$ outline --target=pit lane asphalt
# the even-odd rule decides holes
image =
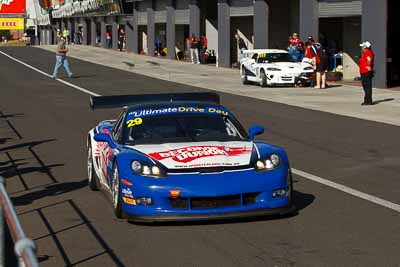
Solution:
[[[300,210],[298,214],[289,218],[267,218],[200,225],[173,225],[153,226],[129,224],[114,218],[109,201],[104,193],[91,192],[86,185],[86,161],[85,138],[88,130],[101,120],[116,117],[118,110],[91,111],[88,104],[88,95],[43,76],[1,55],[0,56],[0,170],[7,179],[7,187],[28,235],[36,241],[42,266],[57,266],[70,265],[93,266],[101,264],[105,266],[399,266],[400,228],[400,215],[395,212],[295,175],[295,201]],[[224,105],[231,109],[246,127],[255,124],[266,125],[266,133],[259,138],[286,148],[293,167],[400,204],[400,154],[400,127],[376,123],[259,100],[227,94],[221,94]],[[138,93],[203,91],[197,88],[154,79],[73,59],[69,59],[77,79],[65,80],[102,95]],[[55,58],[52,53],[33,48],[4,48],[0,50],[48,73],[52,72]]]

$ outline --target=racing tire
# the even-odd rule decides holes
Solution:
[[[260,86],[263,87],[267,87],[267,78],[264,70],[262,68],[260,71]]]
[[[94,169],[93,158],[92,148],[90,144],[89,143],[88,150],[87,170],[88,172],[88,184],[90,189],[94,191],[96,191],[100,190],[101,187],[99,179]]]
[[[247,78],[246,71],[243,65],[242,67],[242,71],[241,76],[242,84],[245,85],[249,84],[249,82]]]
[[[116,217],[120,219],[125,218],[125,216],[122,207],[122,202],[120,184],[119,173],[118,169],[117,162],[114,163],[113,172],[112,183],[111,187],[112,199],[113,210]]]

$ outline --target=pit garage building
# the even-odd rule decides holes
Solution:
[[[84,0],[80,1],[66,0],[57,0],[46,6],[41,5],[41,14],[36,21],[40,43],[45,44],[55,43],[56,30],[67,28],[73,33],[79,29],[83,32],[82,44],[106,46],[105,34],[107,30],[112,35],[112,48],[118,48],[118,28],[123,27],[126,32],[126,51],[154,55],[156,42],[167,48],[167,58],[176,59],[176,51],[185,49],[186,39],[192,34],[198,35],[205,34],[208,40],[208,49],[215,50],[219,67],[231,67],[238,59],[238,43],[235,34],[242,39],[247,48],[277,48],[286,49],[288,45],[288,36],[293,32],[299,32],[303,41],[309,34],[337,52],[343,51],[343,68],[349,79],[357,75],[357,63],[361,52],[358,44],[363,40],[368,40],[372,43],[376,58],[375,86],[381,88],[400,86],[400,50],[393,45],[399,42],[400,28],[396,26],[396,15],[400,10],[400,1],[396,0],[244,0]],[[47,0],[36,0],[39,5]]]

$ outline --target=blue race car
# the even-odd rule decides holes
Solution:
[[[114,212],[117,217],[139,222],[172,221],[194,221],[214,219],[239,218],[276,214],[280,215],[294,212],[292,197],[292,177],[286,152],[281,148],[265,143],[254,141],[255,136],[264,132],[264,128],[257,126],[250,127],[248,134],[230,111],[219,104],[219,96],[214,93],[185,93],[179,94],[108,96],[91,98],[92,109],[124,107],[116,120],[103,121],[90,131],[87,138],[89,187],[94,190],[105,189],[111,194]]]

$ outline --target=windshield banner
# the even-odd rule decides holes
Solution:
[[[213,114],[218,115],[227,116],[230,114],[228,110],[224,108],[220,107],[203,107],[183,106],[176,106],[178,107],[173,107],[153,109],[146,109],[142,110],[132,111],[128,114],[128,119],[136,118],[141,117],[155,116],[171,114],[180,114],[184,113],[189,114]]]

